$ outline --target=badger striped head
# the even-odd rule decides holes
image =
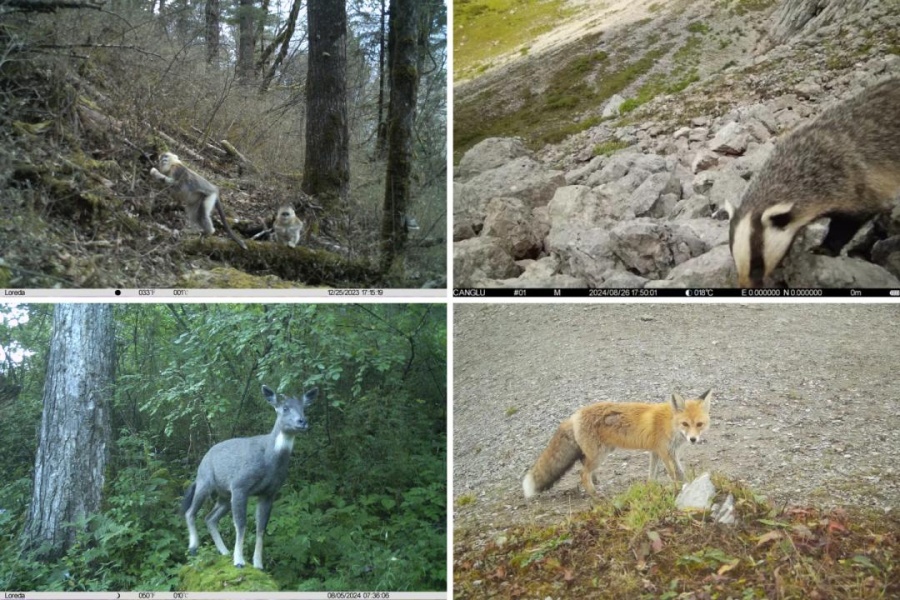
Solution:
[[[726,201],[726,209],[730,218],[730,247],[737,273],[739,288],[762,287],[764,282],[779,265],[789,250],[797,232],[808,222],[794,214],[795,203],[791,202],[781,202],[767,207],[761,211],[752,209],[744,211],[735,208]]]

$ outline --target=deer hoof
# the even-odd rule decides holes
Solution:
[[[236,563],[234,566],[237,568],[242,568],[244,567],[244,563]]]

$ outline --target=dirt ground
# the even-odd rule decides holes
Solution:
[[[684,449],[682,460],[689,476],[711,469],[747,483],[778,504],[812,503],[821,506],[865,506],[887,511],[900,509],[900,465],[897,460],[900,443],[900,368],[900,306],[879,304],[740,304],[718,305],[652,304],[611,305],[555,304],[458,304],[454,306],[454,499],[471,494],[475,501],[462,506],[454,502],[455,526],[490,531],[520,522],[556,521],[568,513],[586,509],[592,502],[580,489],[577,464],[551,489],[526,503],[520,481],[562,420],[580,406],[599,401],[665,401],[673,390],[693,398],[712,387],[711,428],[702,444]],[[647,476],[648,453],[618,450],[606,458],[596,476],[598,493],[608,497]]]

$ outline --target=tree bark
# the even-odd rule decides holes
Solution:
[[[271,84],[277,70],[287,56],[291,39],[294,33],[302,0],[294,0],[284,29],[274,38],[272,42],[263,52],[258,65],[258,68],[261,73],[265,73],[260,88],[260,93],[264,93]],[[266,69],[265,65],[275,48],[280,44],[280,49],[270,67]]]
[[[320,203],[329,208],[339,202],[343,203],[349,195],[349,135],[346,100],[346,40],[347,18],[344,0],[310,0],[308,8],[309,54],[309,72],[307,86],[307,108],[305,164],[302,191],[319,199]]]
[[[239,37],[237,63],[237,74],[239,79],[246,83],[252,81],[254,76],[254,58],[256,38],[256,12],[253,0],[239,0],[238,22],[239,28]]]
[[[401,253],[406,242],[407,234],[404,223],[410,192],[413,131],[415,122],[417,95],[419,80],[418,39],[420,2],[407,0],[390,0],[390,27],[388,49],[390,67],[390,102],[388,110],[388,160],[381,235],[382,249],[381,272],[387,272],[397,255]]]
[[[219,58],[220,35],[220,5],[219,0],[206,0],[205,14],[206,26],[207,63],[214,63]]]
[[[379,83],[377,133],[376,140],[376,150],[375,155],[377,160],[383,160],[387,151],[387,126],[384,119],[385,92],[386,74],[385,56],[386,38],[386,18],[387,12],[385,6],[385,0],[381,0],[380,5],[380,28],[379,51]]]
[[[55,307],[52,337],[44,389],[42,420],[34,472],[33,495],[23,534],[23,551],[35,550],[47,542],[42,558],[53,560],[63,555],[73,544],[77,530],[65,524],[97,512],[101,503],[109,435],[109,419],[107,403],[113,382],[115,347],[112,306],[107,304],[60,304]]]

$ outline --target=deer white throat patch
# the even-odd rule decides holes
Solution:
[[[294,437],[285,435],[282,431],[276,437],[274,448],[275,453],[280,453],[283,451],[291,452],[293,445],[294,441]]]

